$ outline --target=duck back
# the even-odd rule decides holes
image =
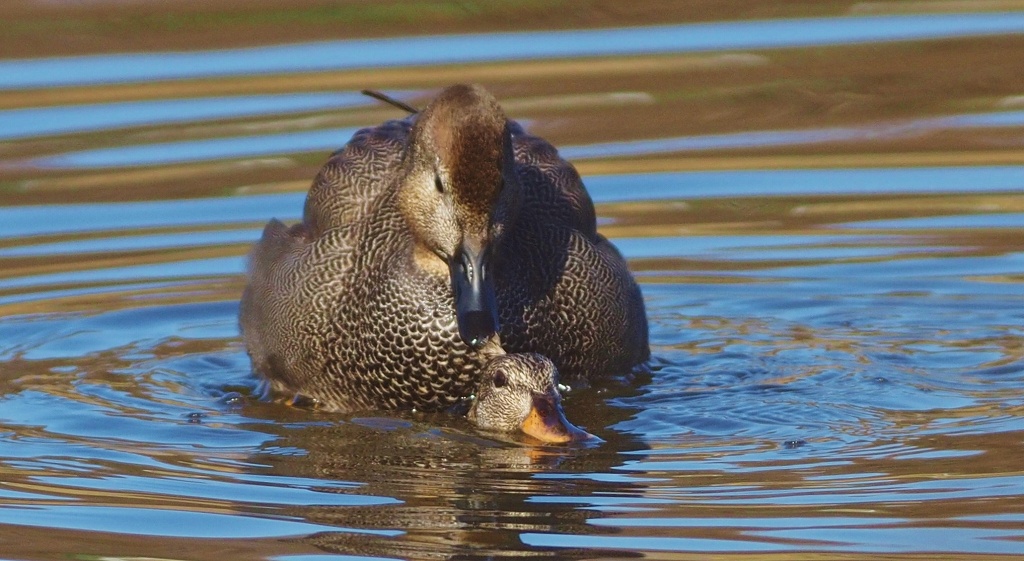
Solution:
[[[547,356],[556,364],[563,379],[577,381],[624,373],[649,358],[647,323],[642,296],[623,258],[613,245],[597,232],[594,206],[575,168],[559,156],[557,150],[543,139],[527,134],[518,125],[513,141],[517,172],[524,195],[521,209],[500,251],[503,274],[498,275],[502,343],[509,352],[534,352]]]

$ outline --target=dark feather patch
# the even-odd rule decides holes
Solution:
[[[459,209],[463,212],[464,219],[474,222],[488,219],[494,208],[502,188],[502,148],[508,120],[493,96],[478,86],[454,86],[445,90],[428,108],[422,118],[428,123],[429,131],[425,131],[433,140],[442,165],[449,171],[452,192]],[[486,222],[472,226],[486,227]]]

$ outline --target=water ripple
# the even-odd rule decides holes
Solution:
[[[579,146],[564,146],[558,151],[567,160],[578,160],[679,152],[774,147],[842,142],[878,141],[918,137],[935,131],[983,128],[1016,128],[1024,126],[1024,111],[1004,111],[925,118],[895,123],[872,124],[854,127],[796,130],[748,131],[733,133],[598,143]],[[176,164],[238,158],[249,158],[320,151],[331,151],[345,144],[358,128],[340,128],[281,133],[193,140],[91,149],[9,162],[8,166],[16,168],[75,169],[116,168]]]
[[[199,122],[221,119],[332,110],[370,104],[374,101],[363,95],[352,92],[290,94],[172,99],[45,107],[0,111],[0,140],[12,140],[50,135],[102,131],[120,128],[178,123]]]
[[[100,55],[32,60],[0,61],[0,89],[48,88],[74,85],[103,84],[240,75],[258,75],[397,66],[436,65],[570,57],[574,58],[686,52],[778,48],[871,43],[1024,33],[1024,14],[1009,12],[845,17],[722,22],[628,28],[433,36],[335,41],[192,53],[163,53]]]
[[[579,160],[665,153],[795,146],[819,144],[887,141],[920,137],[940,131],[987,128],[1016,128],[1024,126],[1024,111],[997,112],[922,118],[892,123],[869,124],[860,126],[794,130],[749,131],[733,133],[624,141],[565,147],[560,152],[566,159]]]

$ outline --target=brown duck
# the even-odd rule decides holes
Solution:
[[[290,227],[272,219],[251,252],[247,285],[241,302],[240,327],[255,369],[281,389],[306,394],[330,409],[442,409],[476,392],[485,363],[504,353],[538,353],[550,358],[567,382],[626,372],[648,358],[647,326],[642,297],[619,252],[596,231],[594,207],[575,169],[546,141],[530,135],[507,118],[491,94],[476,85],[447,87],[421,112],[359,131],[320,171],[307,195],[302,222]]]
[[[497,356],[488,362],[481,371],[475,397],[467,414],[468,419],[484,430],[506,433],[520,431],[543,442],[559,443],[597,438],[567,422],[561,407],[561,397],[557,387],[557,371],[550,359],[535,353],[511,353]]]

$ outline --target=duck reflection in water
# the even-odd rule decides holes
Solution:
[[[443,411],[475,394],[486,397],[471,417],[481,423],[496,418],[490,405],[516,406],[495,388],[488,364],[507,352],[543,354],[570,384],[627,372],[648,359],[647,323],[641,294],[619,252],[597,231],[593,205],[576,171],[546,141],[530,135],[507,118],[493,96],[480,87],[458,85],[443,90],[422,112],[398,103],[412,115],[359,131],[320,171],[307,196],[302,223],[289,227],[273,219],[251,253],[248,282],[241,304],[240,327],[255,370],[270,380],[276,390],[307,395],[325,408],[336,411],[385,410]],[[480,425],[487,427],[547,426],[557,442],[586,434],[564,422],[553,383],[523,422]],[[519,358],[520,370],[540,369],[533,378],[547,376],[547,365]],[[508,410],[504,417],[518,417],[520,410]]]
[[[603,514],[582,508],[570,498],[556,503],[536,501],[535,497],[585,497],[603,490],[601,482],[559,475],[569,473],[604,473],[622,461],[621,451],[646,447],[632,436],[602,430],[609,445],[593,447],[531,447],[480,436],[468,420],[441,413],[394,412],[387,417],[366,417],[323,423],[277,423],[267,428],[280,435],[271,450],[302,450],[301,454],[271,453],[250,458],[252,462],[268,467],[268,473],[292,478],[360,482],[344,493],[398,499],[392,503],[363,506],[298,505],[286,508],[277,514],[337,528],[337,532],[323,532],[293,539],[331,553],[405,559],[452,559],[550,555],[562,558],[635,557],[635,553],[616,551],[544,550],[527,545],[519,538],[523,532],[564,532],[581,535],[598,534],[606,530],[586,522]],[[593,414],[598,426],[614,425],[631,417],[636,410],[604,404],[609,390],[619,397],[636,394],[636,390],[622,384],[574,392],[573,399]],[[312,416],[318,421],[336,418],[334,413],[316,411]],[[278,410],[284,417],[301,420],[296,411]],[[615,490],[622,491],[628,484],[616,481]]]

